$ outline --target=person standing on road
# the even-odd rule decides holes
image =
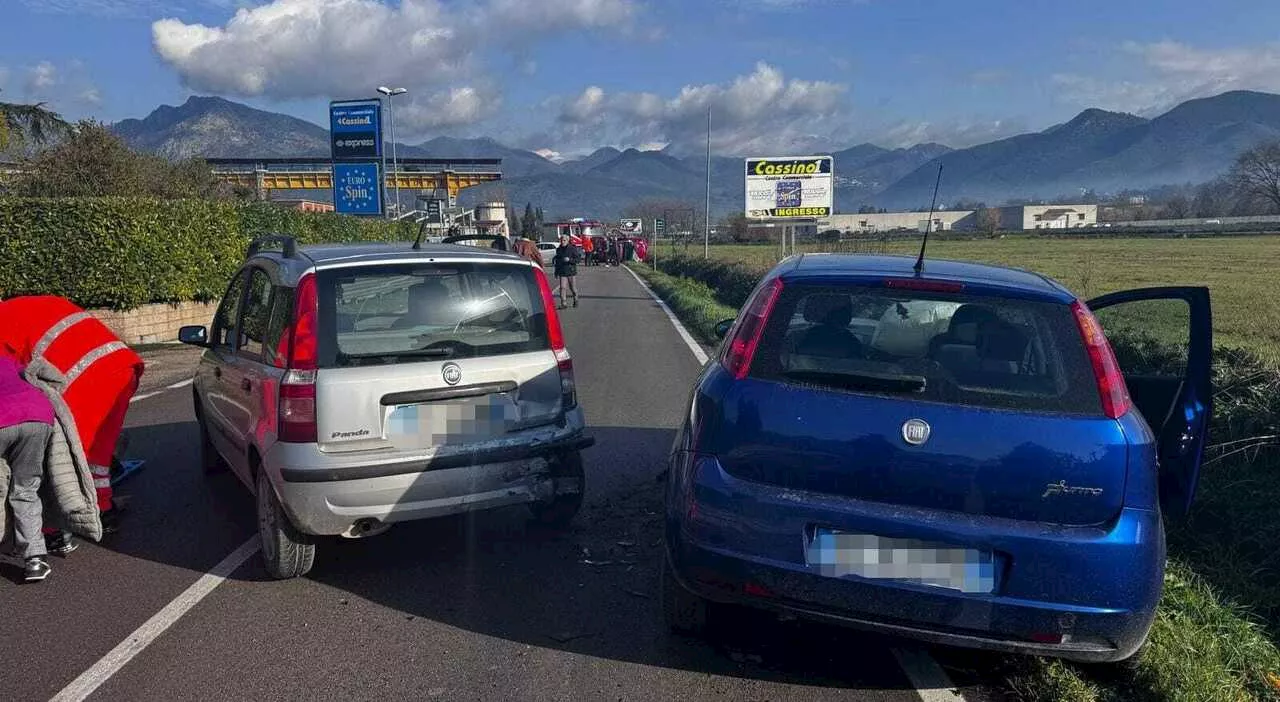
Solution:
[[[542,256],[535,243],[531,240],[522,236],[520,236],[515,239],[512,250],[521,257],[531,261],[539,267],[543,266]]]
[[[47,550],[43,533],[43,509],[40,491],[54,420],[54,410],[46,397],[22,377],[22,366],[10,356],[0,353],[0,457],[8,466],[10,473],[7,504],[14,523],[15,555],[24,560],[24,581],[37,582],[45,579],[51,570],[46,558]],[[0,533],[4,522],[0,519]]]
[[[559,281],[560,308],[562,309],[566,306],[565,297],[566,284],[573,297],[573,306],[578,307],[578,294],[575,282],[579,260],[578,248],[572,242],[568,236],[561,236],[560,243],[553,258],[555,274]]]
[[[110,468],[129,405],[144,370],[143,360],[104,324],[68,300],[55,296],[25,296],[0,301],[0,353],[6,353],[22,364],[30,364],[37,359],[44,361],[66,377],[60,397],[73,417],[76,431],[91,471],[104,531],[114,530],[117,517],[110,480]]]

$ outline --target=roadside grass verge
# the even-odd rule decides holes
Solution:
[[[690,278],[670,275],[641,264],[630,265],[667,304],[691,333],[705,345],[716,347],[720,342],[713,329],[718,322],[736,317],[738,308],[726,305],[715,299],[714,291],[706,284]]]
[[[1280,371],[1271,361],[1272,355],[1247,349],[1219,348],[1214,352],[1215,413],[1195,504],[1187,518],[1168,523],[1169,562],[1166,570],[1164,592],[1147,647],[1135,669],[1081,665],[1051,659],[1020,656],[980,656],[982,673],[1002,681],[1007,698],[1032,702],[1217,702],[1280,701],[1280,509],[1280,458],[1272,448],[1280,434]],[[694,333],[714,344],[713,324],[734,315],[763,269],[750,264],[722,265],[678,257],[658,262],[664,273],[638,264],[634,267]],[[1132,338],[1116,344],[1118,354],[1141,354],[1153,367],[1181,361],[1159,338]]]

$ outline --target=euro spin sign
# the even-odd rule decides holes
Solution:
[[[382,152],[381,105],[380,100],[330,102],[331,157],[335,160],[380,159]]]
[[[359,215],[381,215],[383,211],[382,206],[382,196],[380,188],[379,167],[378,163],[334,163],[333,168],[333,197],[336,213]]]
[[[805,157],[759,157],[745,159],[746,191],[745,213],[749,219],[798,219],[830,216],[833,206],[833,158],[829,156]]]

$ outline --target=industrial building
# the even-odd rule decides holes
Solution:
[[[1067,229],[1097,226],[1098,205],[1020,205],[995,208],[999,216],[998,229],[1002,231],[1016,231],[1046,229]],[[925,212],[897,212],[893,213],[837,214],[816,220],[816,228],[819,232],[833,230],[852,234],[903,231],[924,231],[929,223],[929,215]],[[931,230],[936,231],[975,231],[984,227],[978,210],[946,210],[934,212]]]

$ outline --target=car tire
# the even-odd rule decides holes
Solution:
[[[195,414],[199,435],[199,461],[203,473],[207,475],[219,474],[227,469],[227,465],[212,443],[204,413],[201,408],[199,397],[195,395],[194,399],[195,407]]]
[[[585,472],[581,453],[576,451],[560,455],[551,466],[551,474],[554,479],[577,479],[580,488],[578,492],[556,495],[549,501],[530,503],[530,510],[535,521],[541,525],[556,528],[565,528],[570,524],[582,507],[585,490]]]
[[[295,527],[282,507],[264,470],[257,469],[256,496],[258,523],[262,555],[267,572],[273,579],[287,579],[299,577],[309,572],[313,566],[316,548],[313,540]]]
[[[705,599],[687,590],[676,578],[672,572],[665,551],[661,557],[660,570],[660,605],[665,625],[671,632],[691,636],[700,636],[706,633],[708,626],[710,603]]]

